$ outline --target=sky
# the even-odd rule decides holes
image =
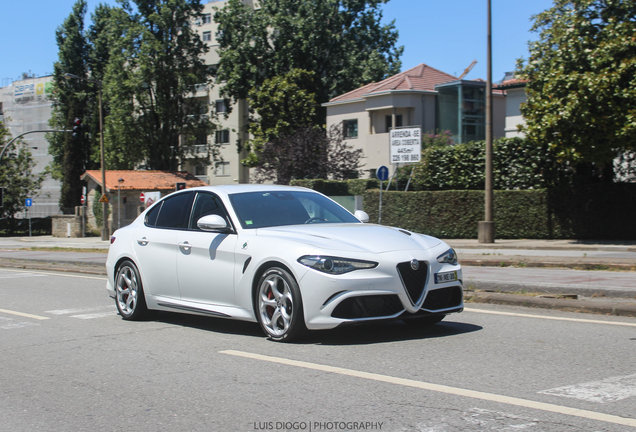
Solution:
[[[398,46],[404,46],[401,70],[407,70],[422,63],[458,77],[474,60],[478,62],[465,79],[487,79],[487,0],[390,0],[383,7],[383,22],[388,23],[393,20],[399,33]],[[20,78],[24,72],[40,76],[51,75],[57,56],[55,30],[71,12],[75,0],[25,0],[21,1],[3,0],[0,17],[0,38],[3,42],[0,52],[0,86],[5,86]],[[552,0],[492,0],[492,47],[493,57],[492,78],[494,82],[500,81],[506,72],[514,71],[517,58],[528,58],[528,41],[537,39],[537,35],[529,31],[532,25],[531,17],[552,6]],[[114,0],[88,0],[86,27],[90,24],[90,15],[99,3],[117,4]]]

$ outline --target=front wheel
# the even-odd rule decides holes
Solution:
[[[265,271],[258,282],[255,303],[255,307],[258,321],[262,328],[269,338],[275,341],[290,341],[302,335],[307,329],[304,320],[303,307],[299,287],[292,275],[284,269],[277,267],[272,267]]]
[[[116,301],[117,309],[124,320],[138,320],[144,317],[147,313],[147,309],[141,279],[136,266],[131,261],[127,260],[120,265],[115,278]]]

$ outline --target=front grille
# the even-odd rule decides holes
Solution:
[[[417,270],[413,270],[411,266],[411,262],[404,262],[397,265],[398,272],[412,304],[416,304],[420,301],[425,289],[428,271],[428,264],[424,261],[419,261],[419,267]]]
[[[372,295],[370,296],[361,296],[348,298],[342,301],[334,310],[331,315],[333,318],[348,319],[375,318],[392,316],[402,311],[403,307],[397,295]]]
[[[441,310],[460,306],[462,302],[462,291],[460,287],[457,286],[453,287],[448,287],[429,291],[422,308],[428,310]]]

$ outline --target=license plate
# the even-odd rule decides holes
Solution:
[[[457,281],[457,271],[450,271],[452,272],[437,273],[433,276],[435,276],[435,282],[436,284],[449,282],[453,281]]]

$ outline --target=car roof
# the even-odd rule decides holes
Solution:
[[[261,184],[239,184],[235,185],[226,185],[204,186],[187,189],[190,190],[198,190],[209,191],[226,195],[250,192],[281,191],[303,191],[314,192],[313,190],[301,187],[283,185]]]

